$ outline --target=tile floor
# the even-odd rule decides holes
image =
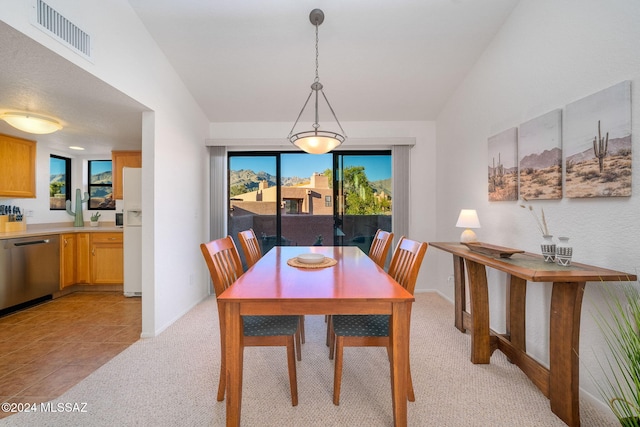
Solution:
[[[140,338],[141,330],[141,298],[126,298],[119,292],[76,292],[15,313],[0,317],[0,402],[33,403],[45,402],[59,396]],[[0,419],[12,414],[0,411]]]

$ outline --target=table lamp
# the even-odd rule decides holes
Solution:
[[[471,228],[481,228],[479,221],[476,210],[472,209],[462,209],[460,212],[459,217],[457,221],[456,227],[465,228],[460,237],[460,242],[466,243],[471,242],[477,242],[477,237],[475,233]]]

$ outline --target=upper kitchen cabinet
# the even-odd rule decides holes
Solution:
[[[141,151],[112,151],[113,184],[113,195],[114,199],[123,199],[123,182],[122,167],[131,167],[140,168],[142,165],[142,158]]]
[[[0,197],[17,198],[36,198],[36,141],[33,141],[1,134],[0,135]]]

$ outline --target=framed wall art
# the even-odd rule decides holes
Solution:
[[[562,114],[561,110],[557,109],[519,125],[518,138],[519,180],[519,188],[520,196],[528,200],[545,199],[562,199],[562,159],[561,122]]]
[[[625,81],[567,105],[565,112],[565,195],[570,198],[613,197],[631,196],[632,170],[631,107],[631,81]]]
[[[488,195],[489,201],[514,201],[518,200],[518,181],[517,172],[518,168],[517,149],[517,128],[514,127],[488,138]]]

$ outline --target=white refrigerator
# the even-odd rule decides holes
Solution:
[[[123,287],[125,297],[142,296],[142,291],[141,263],[142,259],[142,210],[141,197],[142,193],[141,188],[141,168],[137,168],[123,167],[123,234],[124,244],[123,248],[124,252],[124,282]]]

